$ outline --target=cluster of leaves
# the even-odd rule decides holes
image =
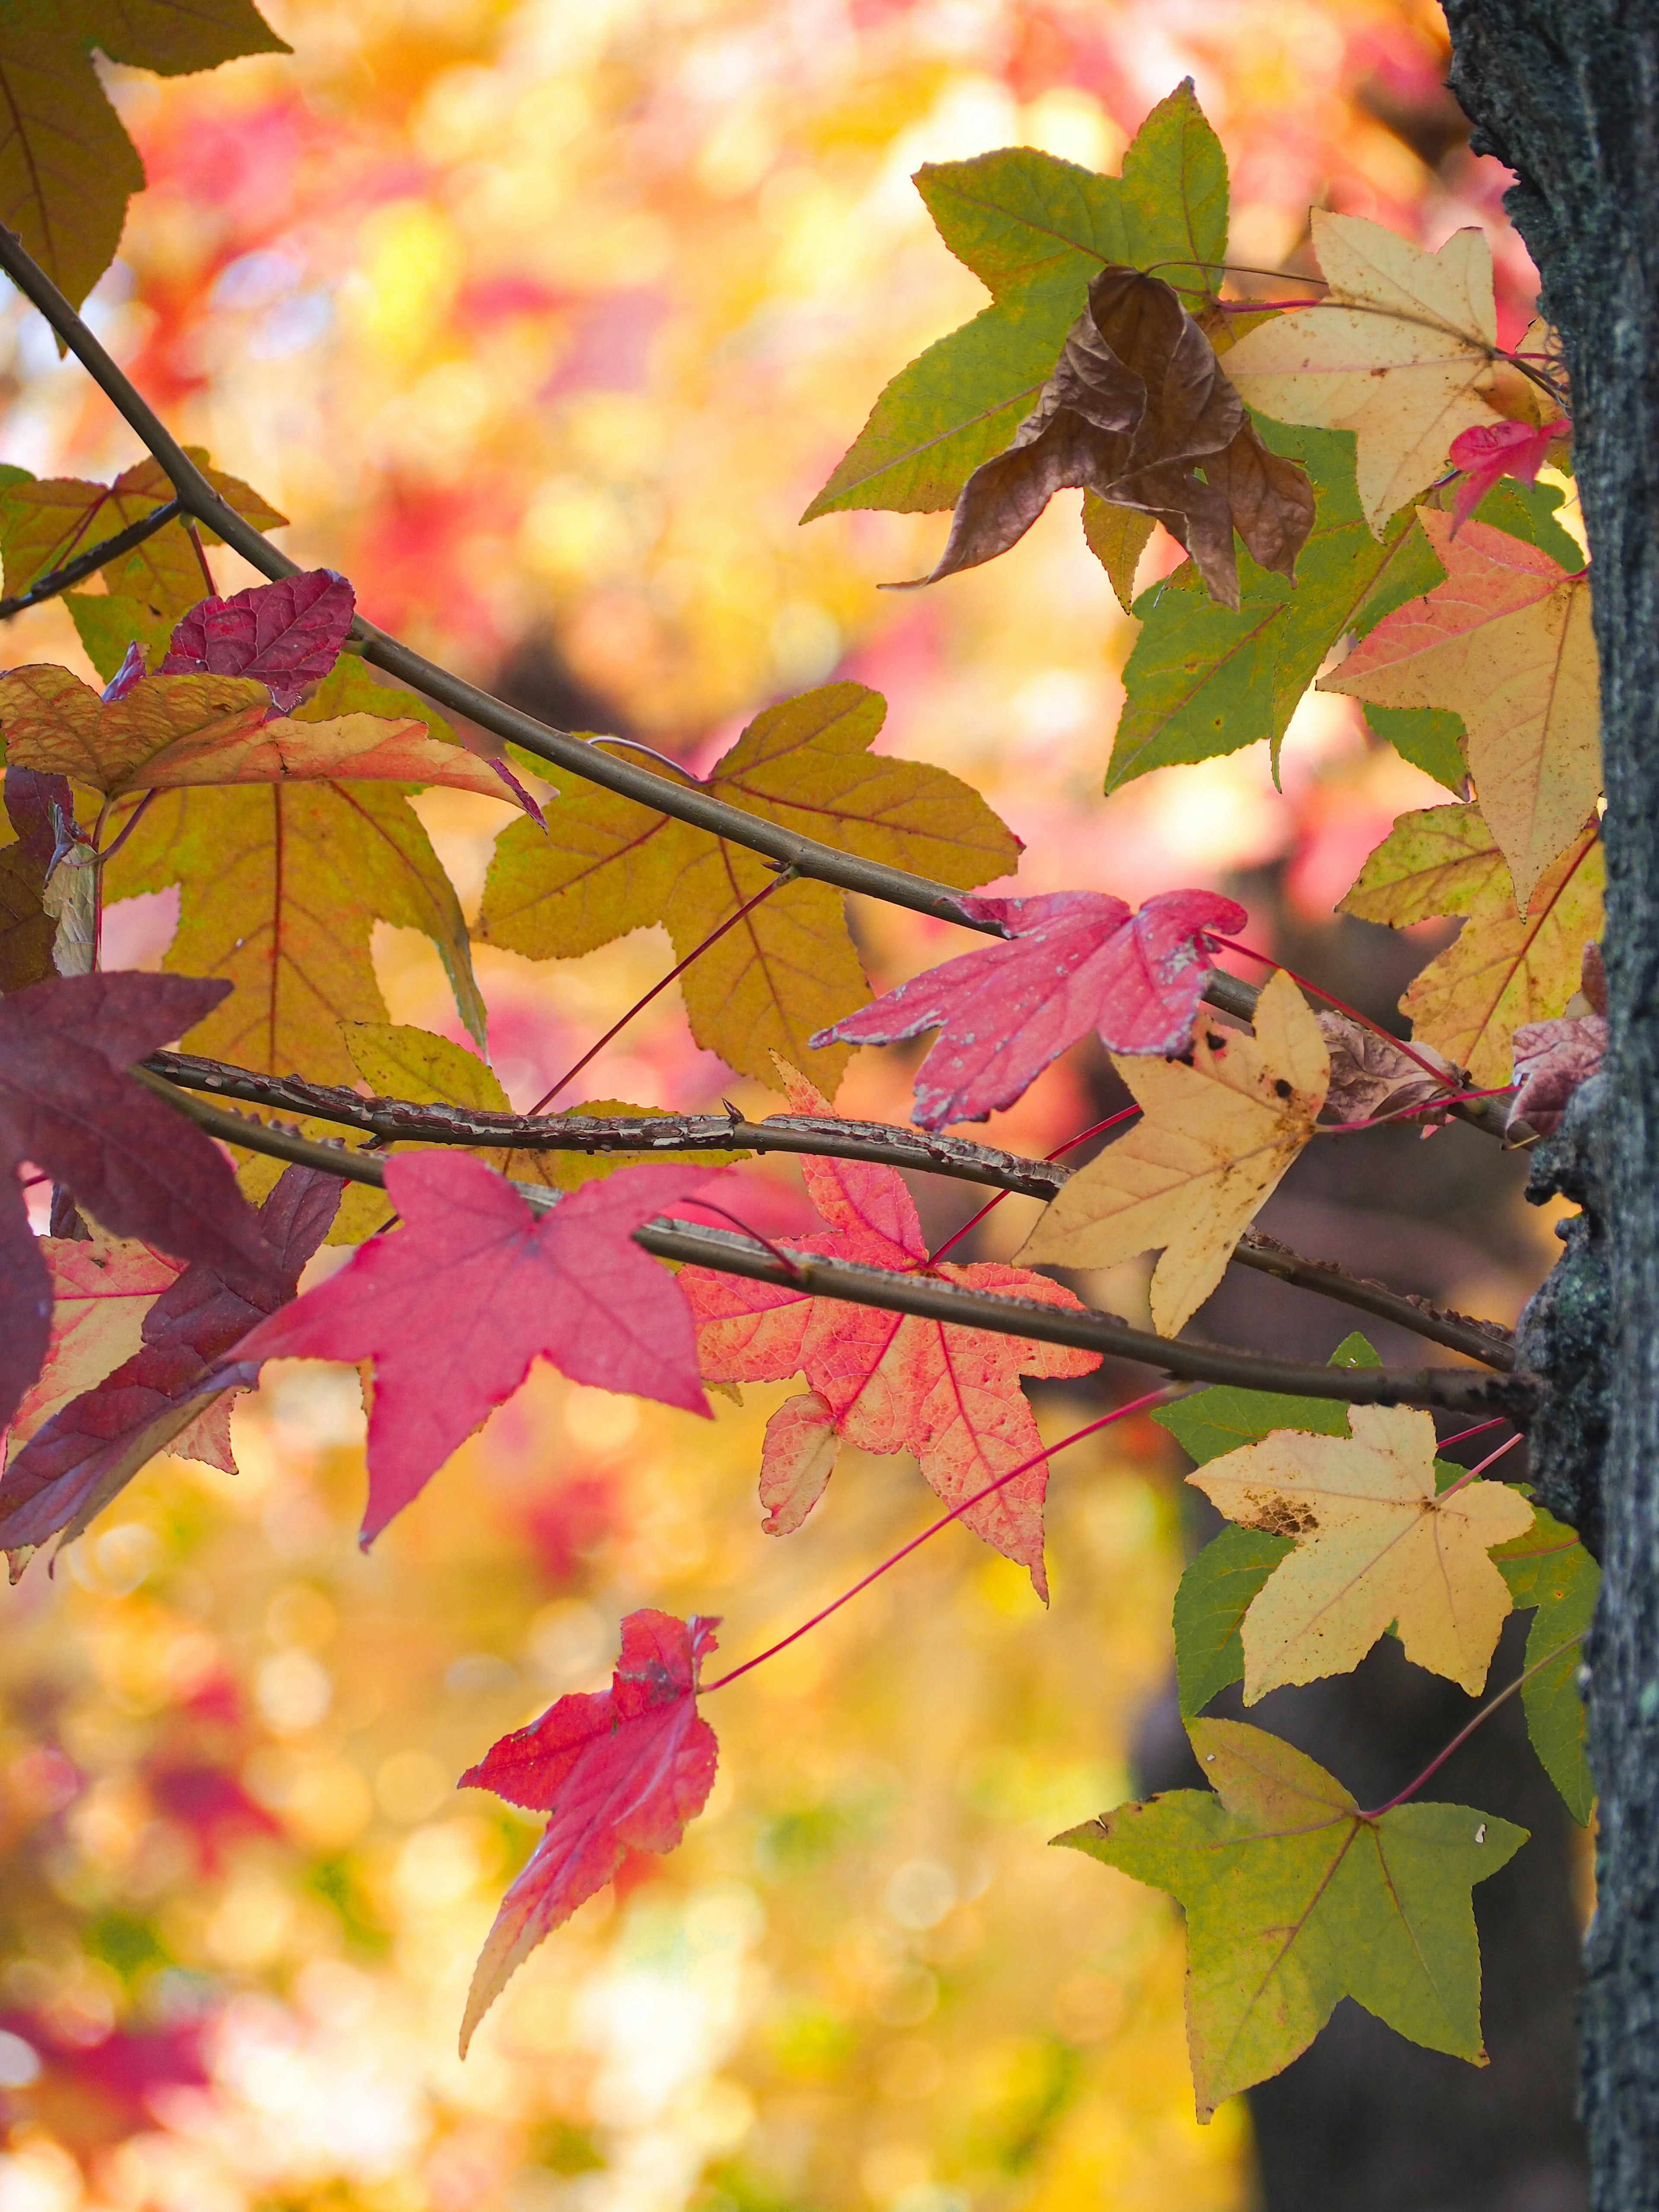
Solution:
[[[1542,1124],[1600,1056],[1596,699],[1587,573],[1536,474],[1565,449],[1548,375],[1497,348],[1489,251],[1469,232],[1431,255],[1358,218],[1315,218],[1325,298],[1292,311],[1221,299],[1227,179],[1220,148],[1186,86],[1156,109],[1112,179],[1024,149],[923,171],[919,184],[948,244],[991,288],[993,306],[897,377],[812,509],[955,507],[935,580],[1006,552],[1064,485],[1085,489],[1085,533],[1141,625],[1106,787],[1268,738],[1275,756],[1296,704],[1346,637],[1357,641],[1323,684],[1366,701],[1378,733],[1461,795],[1394,825],[1344,908],[1395,927],[1455,914],[1464,927],[1404,1001],[1431,1060],[1315,1014],[1289,975],[1274,972],[1245,1029],[1203,1003],[1215,957],[1243,910],[1208,891],[1171,890],[1131,912],[1097,891],[956,902],[997,939],[872,1002],[839,893],[684,817],[665,778],[660,810],[585,783],[536,799],[351,650],[352,588],[324,569],[222,599],[155,463],[103,486],[6,474],[0,504],[7,589],[21,594],[134,524],[157,523],[68,602],[104,691],[52,666],[0,678],[7,809],[0,1100],[9,1160],[0,1540],[14,1558],[76,1533],[165,1444],[229,1464],[227,1399],[276,1356],[373,1363],[368,1542],[544,1358],[575,1379],[707,1414],[704,1385],[805,1377],[768,1425],[759,1481],[769,1530],[796,1529],[822,1497],[841,1443],[913,1454],[948,1508],[1044,1586],[1045,1453],[1020,1377],[1083,1376],[1097,1355],[808,1292],[793,1270],[809,1255],[1065,1310],[1077,1297],[1027,1266],[951,1265],[929,1249],[896,1170],[826,1156],[805,1165],[823,1230],[770,1249],[783,1280],[659,1268],[632,1240],[645,1222],[695,1200],[717,1162],[615,1160],[587,1181],[430,1149],[392,1157],[380,1192],[346,1205],[319,1167],[243,1172],[126,1072],[174,1037],[240,1067],[497,1109],[505,1101],[483,1060],[385,1021],[368,952],[377,919],[427,933],[481,1051],[486,1027],[459,904],[408,799],[423,784],[477,791],[514,807],[485,883],[480,934],[532,958],[574,957],[639,927],[667,926],[696,1040],[821,1118],[853,1047],[942,1031],[916,1081],[920,1127],[985,1118],[1092,1030],[1136,1100],[1131,1126],[1063,1186],[1018,1258],[1091,1268],[1155,1250],[1153,1325],[1173,1340],[1215,1288],[1241,1234],[1319,1127],[1507,1086],[1512,1047]],[[1524,1695],[1538,1753],[1579,1819],[1589,1809],[1572,1668],[1595,1583],[1594,1562],[1514,1487],[1439,1469],[1427,1413],[1210,1390],[1164,1414],[1232,1528],[1194,1562],[1175,1610],[1182,1710],[1215,1788],[1119,1810],[1062,1838],[1175,1891],[1190,1915],[1192,2039],[1201,2109],[1289,2062],[1346,1991],[1433,2048],[1479,2057],[1479,1967],[1468,1892],[1519,1846],[1519,1831],[1455,1806],[1358,1807],[1335,1780],[1259,1729],[1200,1716],[1240,1675],[1246,1697],[1351,1668],[1391,1628],[1413,1661],[1479,1692],[1508,1611],[1537,1608]],[[716,1747],[696,1704],[714,1623],[633,1613],[611,1692],[564,1698],[464,1778],[551,1817],[479,1960],[465,2035],[524,1956],[635,1850],[669,1850],[708,1795]],[[940,770],[872,752],[884,702],[845,682],[765,708],[699,787],[738,814],[960,893],[1008,872],[1019,846],[977,793]],[[96,973],[102,902],[177,884],[181,920],[161,978]],[[1192,557],[1136,599],[1138,561],[1160,523]],[[51,1178],[64,1236],[29,1233],[19,1176]],[[358,1246],[340,1272],[296,1296],[301,1272],[325,1233]],[[282,520],[246,485],[216,486],[258,529]]]

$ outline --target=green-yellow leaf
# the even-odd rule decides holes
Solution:
[[[140,160],[99,82],[90,52],[95,46],[112,60],[169,75],[206,69],[241,54],[290,51],[270,30],[248,0],[10,0],[0,25],[0,215],[76,307],[114,258],[130,198],[146,181]]]
[[[1401,1003],[1419,1036],[1471,1073],[1480,1085],[1497,1087],[1512,1079],[1510,1040],[1518,1025],[1560,1016],[1578,987],[1583,945],[1601,937],[1604,866],[1599,836],[1594,822],[1540,878],[1526,917],[1516,912],[1506,861],[1474,805],[1448,805],[1403,816],[1371,856],[1338,910],[1399,928],[1437,915],[1462,915],[1465,921],[1458,939],[1417,976]]]
[[[760,855],[569,777],[546,805],[547,835],[528,823],[509,825],[498,842],[483,897],[481,934],[489,941],[535,958],[574,957],[633,929],[663,922],[681,960],[776,877]],[[835,847],[966,889],[1007,872],[1019,844],[970,787],[940,769],[870,752],[885,712],[878,694],[842,682],[764,710],[713,770],[708,787],[720,799]],[[850,1050],[841,1044],[814,1051],[808,1039],[865,1001],[868,987],[848,932],[841,892],[816,881],[785,884],[694,962],[681,985],[694,1036],[740,1072],[770,1081],[774,1052],[811,1069],[819,1088],[832,1091]]]
[[[1106,572],[1115,595],[1126,613],[1133,613],[1134,581],[1139,562],[1154,528],[1153,517],[1135,509],[1106,501],[1092,490],[1085,490],[1083,501],[1083,526],[1085,542]]]
[[[1201,305],[1225,250],[1227,184],[1224,157],[1186,81],[1151,113],[1124,158],[1121,179],[1106,178],[1032,148],[1004,149],[966,161],[924,166],[915,180],[946,245],[988,287],[995,304],[926,351],[886,386],[860,436],[802,519],[856,507],[920,512],[951,507],[974,468],[1006,447],[1050,374],[1093,276],[1107,263],[1131,264],[1157,273],[1185,294],[1189,307]]]
[[[1349,1996],[1401,2034],[1430,2048],[1482,2063],[1479,1948],[1470,1893],[1474,1885],[1502,1869],[1527,1837],[1523,1829],[1456,1805],[1406,1803],[1370,1820],[1332,1775],[1290,1746],[1254,1727],[1200,1719],[1188,1726],[1194,1751],[1213,1791],[1181,1790],[1120,1808],[1053,1839],[1173,1893],[1186,1911],[1188,1934],[1188,2027],[1198,2112],[1206,2120],[1225,2098],[1279,2072],[1310,2044],[1342,1996]]]
[[[1508,1584],[1516,1610],[1537,1607],[1526,1646],[1525,1666],[1540,1669],[1525,1681],[1521,1694],[1533,1747],[1576,1820],[1587,1824],[1595,1802],[1594,1784],[1585,1752],[1586,1714],[1578,1683],[1583,1637],[1591,1624],[1599,1589],[1600,1569],[1571,1530],[1537,1506],[1533,1528],[1492,1554]]]

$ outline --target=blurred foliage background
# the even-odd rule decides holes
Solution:
[[[357,1549],[362,1413],[349,1370],[279,1369],[234,1417],[240,1477],[161,1461],[49,1576],[40,1562],[2,1601],[0,2212],[760,2212],[1243,2206],[1250,2189],[1243,2112],[1194,2126],[1180,2018],[1182,1937],[1166,1900],[1045,1841],[1130,1791],[1133,1739],[1164,1688],[1182,1533],[1177,1457],[1149,1424],[1115,1430],[1056,1465],[1046,1614],[1016,1571],[954,1530],[784,1658],[710,1703],[723,1763],[714,1802],[672,1861],[633,1863],[520,1972],[462,2067],[453,2041],[473,1954],[536,1826],[453,1781],[499,1733],[608,1674],[619,1615],[640,1603],[720,1613],[732,1661],[794,1624],[930,1517],[910,1462],[846,1458],[820,1512],[787,1545],[761,1536],[752,1488],[769,1389],[704,1423],[536,1376],[365,1557]],[[1021,889],[1225,884],[1250,902],[1257,942],[1285,942],[1385,1008],[1435,939],[1385,955],[1328,910],[1395,812],[1445,794],[1367,739],[1346,700],[1310,700],[1291,729],[1279,796],[1259,749],[1098,797],[1133,626],[1060,512],[993,568],[902,599],[873,588],[930,564],[944,517],[799,517],[891,372],[983,300],[934,236],[908,179],[918,164],[1021,142],[1109,169],[1147,108],[1189,72],[1231,159],[1237,260],[1298,265],[1310,202],[1377,217],[1431,245],[1469,222],[1493,235],[1509,337],[1530,305],[1530,273],[1447,94],[1439,12],[1417,0],[270,0],[294,52],[179,81],[105,70],[151,179],[89,314],[170,421],[291,514],[290,550],[348,572],[374,617],[566,726],[627,731],[696,764],[769,699],[846,674],[887,694],[886,745],[970,779],[1028,841]],[[654,931],[556,967],[480,950],[497,1070],[523,1107],[672,958]],[[0,301],[0,456],[44,474],[105,475],[137,458],[131,439],[35,318]],[[1368,1264],[1508,1318],[1547,1261],[1510,1178]],[[670,992],[586,1078],[592,1094],[678,1108],[775,1105],[694,1048]],[[988,1133],[1040,1152],[1093,1118],[1103,1070],[1079,1051]],[[375,953],[392,1018],[444,1030],[453,1014],[426,940],[381,928]],[[462,795],[417,802],[465,900],[475,902],[503,809]],[[946,929],[867,908],[856,917],[873,975],[890,981],[954,948]],[[842,1088],[842,1110],[905,1118],[902,1056],[864,1054]],[[173,919],[165,896],[113,912],[115,961],[159,959]],[[60,608],[14,621],[5,658],[86,665]],[[1389,1151],[1395,1183],[1432,1156],[1450,1194],[1467,1131]],[[1283,1311],[1263,1289],[1228,1308],[1228,1329],[1280,1349]],[[1049,1437],[1100,1409],[1095,1386],[1037,1395]],[[1316,1189],[1300,1200],[1304,1240],[1345,1256]],[[981,1252],[1011,1250],[1028,1208],[1012,1200],[986,1225]],[[969,1198],[921,1189],[928,1228],[954,1226]],[[780,1221],[800,1203],[784,1170],[765,1185]],[[1121,1272],[1100,1294],[1129,1310],[1141,1292]],[[222,588],[252,579],[217,553]]]

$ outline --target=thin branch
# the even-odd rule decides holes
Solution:
[[[603,1153],[733,1150],[854,1159],[971,1182],[1048,1202],[1072,1173],[1056,1162],[1034,1160],[951,1136],[930,1135],[892,1125],[849,1122],[835,1117],[777,1115],[753,1123],[734,1115],[647,1117],[532,1116],[376,1098],[294,1077],[270,1077],[190,1055],[161,1052],[144,1063],[151,1073],[184,1087],[365,1131],[380,1140]],[[1421,1298],[1348,1273],[1334,1262],[1307,1259],[1271,1237],[1248,1229],[1235,1249],[1234,1260],[1291,1285],[1347,1304],[1496,1369],[1513,1367],[1511,1334],[1498,1324],[1458,1315]]]
[[[1031,1300],[975,1291],[941,1279],[800,1253],[787,1269],[744,1236],[689,1225],[652,1222],[633,1233],[635,1243],[653,1255],[805,1293],[999,1334],[1019,1336],[1148,1364],[1176,1378],[1364,1403],[1417,1405],[1473,1414],[1501,1412],[1522,1416],[1534,1401],[1532,1378],[1441,1369],[1337,1368],[1281,1362],[1227,1347],[1164,1339],[1089,1309],[1068,1310]],[[209,1133],[229,1143],[310,1165],[342,1177],[384,1186],[384,1164],[377,1157],[274,1129],[200,1100],[140,1066],[134,1076]],[[521,1183],[519,1194],[533,1210],[547,1210],[560,1201],[557,1192]]]
[[[22,594],[0,599],[0,620],[7,619],[70,589],[105,565],[134,550],[180,514],[180,504],[177,497],[35,580]]]

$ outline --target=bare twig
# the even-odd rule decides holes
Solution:
[[[653,1255],[794,1291],[1000,1334],[1012,1334],[1149,1364],[1176,1377],[1357,1402],[1421,1405],[1458,1413],[1524,1414],[1532,1401],[1531,1378],[1443,1369],[1334,1368],[1280,1362],[1231,1348],[1163,1339],[1089,1309],[1070,1310],[1030,1300],[974,1291],[938,1278],[866,1267],[813,1255],[794,1255],[788,1270],[749,1237],[708,1228],[657,1222],[634,1231],[635,1243]],[[201,1100],[142,1066],[133,1071],[137,1079],[214,1137],[244,1147],[383,1188],[386,1170],[380,1158],[261,1124]],[[526,1183],[519,1192],[532,1210],[547,1210],[559,1202],[559,1193]]]

